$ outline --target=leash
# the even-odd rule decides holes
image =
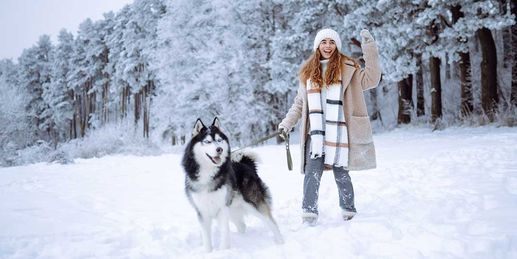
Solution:
[[[287,159],[288,170],[291,171],[292,171],[292,161],[289,144],[289,134],[286,132],[284,131],[283,130],[281,134],[283,135],[285,142],[286,153]]]
[[[261,138],[245,146],[232,151],[232,153],[239,151],[252,146],[255,146],[263,142],[280,135],[284,138],[285,142],[286,153],[287,159],[287,163],[289,171],[292,171],[292,159],[290,151],[289,142],[289,134],[286,132],[276,132]]]

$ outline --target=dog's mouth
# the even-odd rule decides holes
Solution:
[[[213,157],[207,154],[206,153],[207,157],[209,157],[212,162],[217,165],[218,164],[221,162],[221,157],[219,156],[215,156]]]

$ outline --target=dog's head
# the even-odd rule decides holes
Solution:
[[[227,136],[221,131],[220,123],[217,117],[213,119],[212,126],[206,127],[200,119],[197,120],[192,133],[192,138],[191,142],[193,145],[192,149],[194,153],[194,156],[198,163],[204,165],[217,167],[223,165],[229,157],[229,152],[230,148]]]

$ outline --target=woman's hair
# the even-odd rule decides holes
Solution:
[[[328,86],[332,84],[339,83],[341,80],[341,72],[343,68],[345,61],[349,60],[353,62],[355,67],[359,68],[358,63],[353,59],[341,53],[336,49],[336,50],[329,59],[325,75],[321,77],[321,63],[320,65],[321,55],[319,49],[316,49],[310,57],[304,62],[300,71],[300,79],[304,86],[309,78],[315,87],[320,88],[324,85],[324,83]]]

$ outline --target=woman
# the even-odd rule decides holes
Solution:
[[[378,52],[376,44],[368,30],[361,30],[363,57],[365,61],[365,67],[361,68],[354,60],[341,53],[341,41],[338,33],[331,29],[323,29],[318,32],[314,40],[313,53],[303,64],[300,73],[300,82],[297,95],[286,116],[279,125],[279,131],[288,133],[301,117],[300,133],[301,139],[301,171],[305,174],[303,187],[302,218],[303,222],[312,226],[316,224],[318,216],[318,191],[323,170],[328,170],[332,169],[338,189],[339,203],[344,220],[350,220],[356,213],[353,186],[349,174],[349,170],[362,170],[376,168],[375,152],[372,137],[371,127],[365,103],[363,91],[377,86],[381,76],[381,70],[378,60]]]

